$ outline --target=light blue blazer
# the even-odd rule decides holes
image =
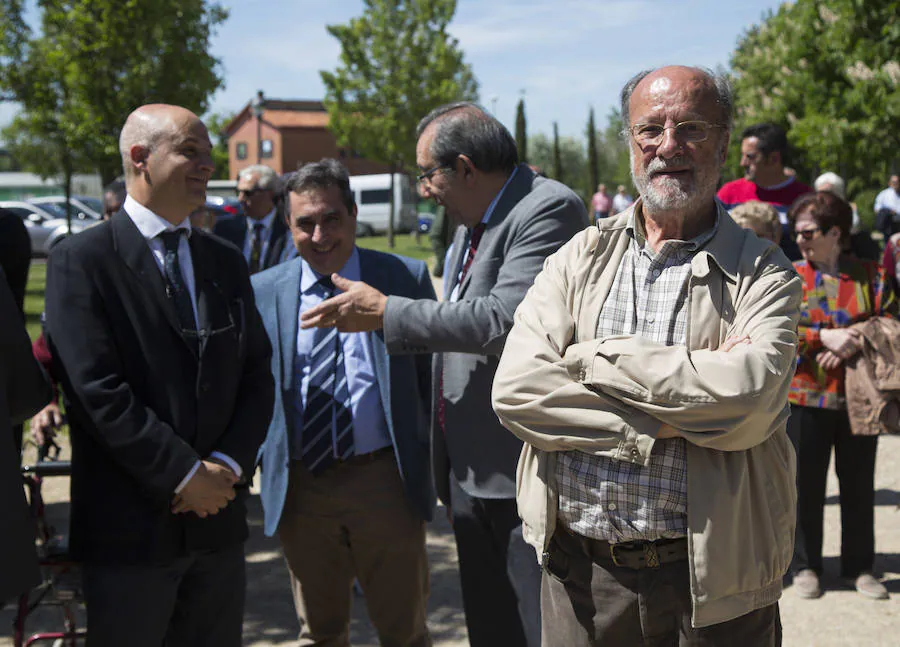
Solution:
[[[258,462],[261,468],[261,498],[264,511],[264,531],[267,536],[273,536],[278,528],[287,492],[291,456],[289,439],[294,437],[293,399],[296,395],[294,368],[300,300],[301,258],[295,258],[251,277],[257,306],[273,347],[272,370],[275,380],[275,397],[274,410],[266,438],[259,451]],[[382,330],[369,333],[381,400],[396,459],[410,505],[423,520],[432,520],[435,502],[428,447],[432,387],[430,354],[389,356],[386,350]],[[361,276],[364,281],[387,295],[395,295],[418,299],[436,299],[427,266],[421,261],[360,248],[359,252]]]

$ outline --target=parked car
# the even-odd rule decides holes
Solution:
[[[235,198],[231,198],[214,195],[207,195],[206,202],[206,206],[207,210],[213,212],[217,219],[225,219],[237,216],[242,215],[242,208],[240,202]]]
[[[390,210],[391,184],[391,174],[350,176],[350,184],[357,206],[357,235],[381,234],[387,231]],[[394,174],[394,194],[395,198],[393,223],[396,232],[411,232],[418,227],[418,218],[416,208],[417,198],[409,177],[403,174]]]
[[[49,209],[24,201],[1,201],[0,207],[5,209],[19,216],[25,224],[30,236],[32,249],[32,255],[46,256],[54,245],[68,235],[77,233],[99,222],[93,219],[81,220],[72,219],[71,232],[67,229],[66,217],[58,217],[53,208]],[[63,210],[60,205],[50,205],[56,209]]]
[[[96,220],[101,220],[104,209],[101,199],[86,196],[72,195],[69,203],[71,215],[73,219],[77,218],[82,221],[87,217]],[[66,203],[65,196],[60,195],[58,196],[45,196],[33,198],[28,201],[48,211],[47,205],[56,205],[55,213],[65,218],[64,206]]]

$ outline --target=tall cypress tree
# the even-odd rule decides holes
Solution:
[[[588,171],[588,185],[586,195],[593,195],[599,183],[599,168],[598,155],[596,141],[596,132],[593,107],[590,107],[589,116],[586,133],[587,141]]]
[[[557,181],[564,182],[563,171],[560,152],[558,126],[557,122],[553,122],[553,161],[554,167],[553,172],[553,176]]]
[[[526,163],[528,158],[527,151],[527,135],[524,98],[520,98],[517,106],[515,132],[516,143],[520,162]]]

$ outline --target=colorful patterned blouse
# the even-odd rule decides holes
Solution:
[[[791,404],[828,409],[846,409],[844,383],[845,369],[843,365],[829,371],[822,369],[815,360],[817,353],[824,349],[820,337],[820,330],[830,328],[845,328],[874,316],[896,316],[897,307],[890,281],[886,278],[884,269],[874,262],[842,256],[839,262],[839,277],[824,277],[804,260],[793,263],[803,282],[803,296],[798,330],[799,342],[796,372],[791,384],[789,398]]]

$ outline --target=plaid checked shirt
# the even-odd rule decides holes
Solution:
[[[560,453],[557,464],[557,479],[559,490],[559,518],[566,527],[580,535],[613,543],[683,537],[687,530],[687,472],[685,439],[676,438],[655,441],[648,467],[572,450]],[[642,225],[636,226],[633,214],[626,230],[631,239],[599,317],[596,337],[625,334],[643,337],[665,345],[685,345],[686,338],[688,289],[693,255],[713,237],[718,225],[689,241],[667,241],[657,253],[645,241]]]

